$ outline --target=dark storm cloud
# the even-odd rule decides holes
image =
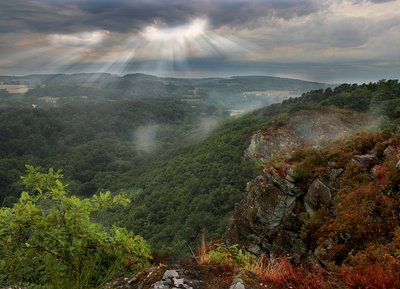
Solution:
[[[57,2],[36,1],[15,0],[11,1],[0,1],[0,33],[18,33],[23,31],[42,32],[50,32],[80,29],[82,22],[85,22],[85,17],[81,18],[82,14],[75,6],[67,4],[62,4]]]
[[[225,0],[215,1],[205,0],[201,1],[187,0],[172,0],[168,1],[140,0],[135,1],[121,0],[96,0],[78,1],[42,0],[16,0],[12,1],[0,1],[0,32],[16,32],[22,30],[51,33],[56,32],[64,33],[92,29],[106,29],[118,32],[123,32],[140,29],[145,25],[158,21],[171,25],[176,25],[186,22],[189,18],[207,16],[213,26],[232,25],[245,25],[249,22],[259,17],[272,16],[288,19],[292,17],[300,16],[315,12],[318,8],[317,2],[309,0],[294,1],[284,0],[239,0],[229,1]]]

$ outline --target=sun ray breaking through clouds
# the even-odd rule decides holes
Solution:
[[[140,34],[146,42],[143,46],[146,52],[146,56],[150,59],[157,60],[157,72],[168,71],[173,71],[175,66],[186,68],[188,73],[190,73],[190,68],[187,62],[187,58],[206,57],[214,56],[228,58],[240,54],[244,54],[249,52],[249,48],[245,48],[250,44],[239,43],[239,41],[234,41],[210,30],[207,18],[196,18],[186,24],[174,27],[168,27],[162,24],[156,24],[145,27]]]
[[[158,75],[168,72],[172,72],[177,68],[190,74],[190,66],[187,61],[188,58],[205,57],[214,56],[228,58],[235,55],[249,53],[249,44],[240,43],[210,30],[207,18],[194,18],[186,24],[170,27],[163,23],[156,23],[146,26],[140,31],[132,34],[127,40],[117,39],[112,39],[115,35],[108,30],[96,31],[88,31],[70,34],[51,34],[47,36],[47,46],[39,48],[33,51],[14,56],[14,60],[21,60],[25,58],[42,56],[43,62],[34,66],[32,70],[39,70],[47,66],[52,68],[54,72],[63,72],[74,71],[75,63],[82,67],[82,63],[86,63],[84,71],[93,72],[122,74],[127,73],[126,68],[129,63],[134,60],[136,55],[140,53],[140,59],[147,59],[148,63],[141,61],[138,70],[151,71]],[[102,43],[108,41],[122,41],[122,43],[117,42],[110,50],[102,54]]]

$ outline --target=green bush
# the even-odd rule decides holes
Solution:
[[[40,285],[50,285],[53,289],[64,288],[95,288],[117,275],[132,271],[137,271],[148,266],[150,258],[150,249],[146,242],[139,236],[135,236],[124,228],[112,227],[106,231],[101,225],[91,221],[91,216],[115,205],[126,205],[130,201],[119,194],[112,198],[110,192],[101,193],[90,198],[81,199],[74,196],[69,197],[61,181],[62,177],[61,171],[50,169],[47,173],[43,173],[37,168],[27,166],[27,175],[21,178],[30,191],[24,191],[16,204],[11,208],[0,208],[0,285],[5,285],[13,283],[28,283]]]
[[[255,258],[251,253],[242,251],[238,245],[226,246],[223,242],[217,246],[215,250],[208,251],[209,258],[209,262],[216,265],[220,265],[235,266],[240,268],[244,267],[250,263]]]

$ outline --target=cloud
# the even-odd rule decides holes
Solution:
[[[252,31],[244,30],[239,30],[235,33],[243,39],[257,43],[263,49],[249,56],[242,57],[243,60],[264,61],[322,62],[364,60],[383,57],[388,59],[395,58],[400,52],[400,39],[392,34],[400,30],[400,21],[398,17],[400,2],[396,1],[396,5],[368,3],[359,7],[353,5],[349,2],[343,2],[332,5],[326,9],[313,14],[295,18],[285,21],[275,18],[262,19],[256,20],[260,23]]]
[[[159,128],[159,125],[155,124],[149,124],[151,125],[147,125],[139,127],[138,127],[134,133],[134,140],[136,152],[139,154],[147,153],[151,153],[155,151],[157,147],[157,132]]]
[[[400,28],[400,0],[385,1],[379,0],[301,0],[297,1],[287,0],[169,0],[73,0],[68,2],[59,0],[16,0],[0,2],[0,52],[8,57],[0,63],[0,74],[51,71],[62,72],[65,67],[87,71],[104,71],[120,73],[143,71],[156,74],[181,73],[190,73],[197,76],[220,72],[225,75],[230,70],[231,74],[250,73],[253,66],[253,73],[277,73],[280,68],[282,75],[289,75],[288,67],[292,67],[296,76],[300,76],[299,67],[303,69],[304,78],[314,77],[321,79],[318,75],[337,77],[337,71],[350,71],[353,64],[353,76],[360,67],[374,72],[378,78],[382,75],[399,75],[399,70],[390,65],[380,65],[399,62],[400,42],[398,35]],[[161,61],[168,59],[169,63]],[[310,66],[309,73],[306,64]]]
[[[255,18],[271,15],[287,19],[312,13],[319,9],[318,1],[306,0],[293,1],[285,0],[274,0],[270,1],[260,0],[223,0],[217,1],[205,0],[201,1],[189,0],[172,0],[168,1],[140,0],[133,1],[123,0],[74,0],[70,1],[50,0],[39,0],[33,1],[15,0],[11,2],[4,1],[0,3],[1,18],[0,23],[0,30],[4,32],[16,31],[24,29],[37,32],[61,32],[68,33],[84,30],[94,30],[99,28],[116,32],[125,32],[139,30],[144,26],[159,21],[171,26],[176,26],[187,22],[189,18],[197,18],[207,16],[212,24],[218,27],[224,25],[245,24]]]
[[[92,46],[101,43],[106,36],[110,31],[93,31],[91,32],[83,32],[72,34],[50,34],[48,37],[49,42],[54,45],[61,46]]]

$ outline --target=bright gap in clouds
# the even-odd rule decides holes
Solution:
[[[186,41],[193,41],[205,33],[208,25],[207,20],[203,19],[195,19],[190,23],[183,25],[171,28],[167,27],[167,28],[158,27],[155,25],[147,26],[142,33],[143,37],[148,41],[153,42],[171,42],[182,43]]]
[[[145,27],[138,35],[144,43],[138,48],[136,55],[138,59],[156,60],[157,67],[153,68],[154,72],[159,73],[170,71],[174,71],[175,67],[184,68],[190,75],[191,71],[187,63],[188,58],[205,57],[232,57],[248,53],[247,45],[241,44],[239,40],[226,37],[212,30],[209,25],[207,19],[203,18],[197,18],[185,24],[173,27],[168,27],[161,24],[156,24]],[[147,71],[152,71],[148,67],[142,67]]]

